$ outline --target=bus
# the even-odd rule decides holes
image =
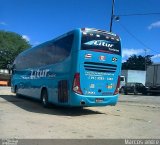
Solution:
[[[102,30],[91,28],[78,28],[56,38],[50,41],[48,41],[35,47],[28,49],[19,54],[16,58],[13,64],[12,70],[11,87],[12,92],[18,95],[22,95],[40,100],[45,108],[50,104],[52,104],[64,106],[81,107],[104,106],[109,105],[116,105],[118,99],[119,93],[120,82],[121,60],[121,45],[119,36],[113,33]]]

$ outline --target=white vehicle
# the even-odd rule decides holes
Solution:
[[[125,86],[125,76],[120,76],[120,88],[123,86]]]
[[[152,65],[151,65],[147,67],[146,76],[146,82],[145,84],[147,88],[148,86],[148,88],[147,92],[152,93],[158,93],[156,94],[160,93],[160,64],[154,64]]]

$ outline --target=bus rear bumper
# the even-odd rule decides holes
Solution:
[[[111,96],[86,96],[78,94],[74,94],[73,92],[72,96],[72,100],[70,105],[73,106],[82,106],[86,107],[97,106],[105,106],[109,105],[113,106],[117,104],[119,94]]]

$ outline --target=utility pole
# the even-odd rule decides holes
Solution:
[[[111,14],[110,27],[110,32],[112,32],[112,25],[114,17],[114,6],[115,0],[112,0],[112,10]]]
[[[147,49],[144,49],[145,53],[145,63],[144,61],[145,65],[145,72],[147,68],[146,55]]]

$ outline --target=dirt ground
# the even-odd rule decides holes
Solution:
[[[34,100],[25,98],[19,98],[12,94],[9,87],[0,87],[0,138],[4,138],[35,139],[73,139],[94,139],[133,138],[149,138],[160,139],[160,96],[154,96],[132,95],[120,95],[119,101],[117,105],[115,106],[97,107],[93,107],[81,109],[72,108],[52,107],[48,109],[42,107],[40,103]]]

